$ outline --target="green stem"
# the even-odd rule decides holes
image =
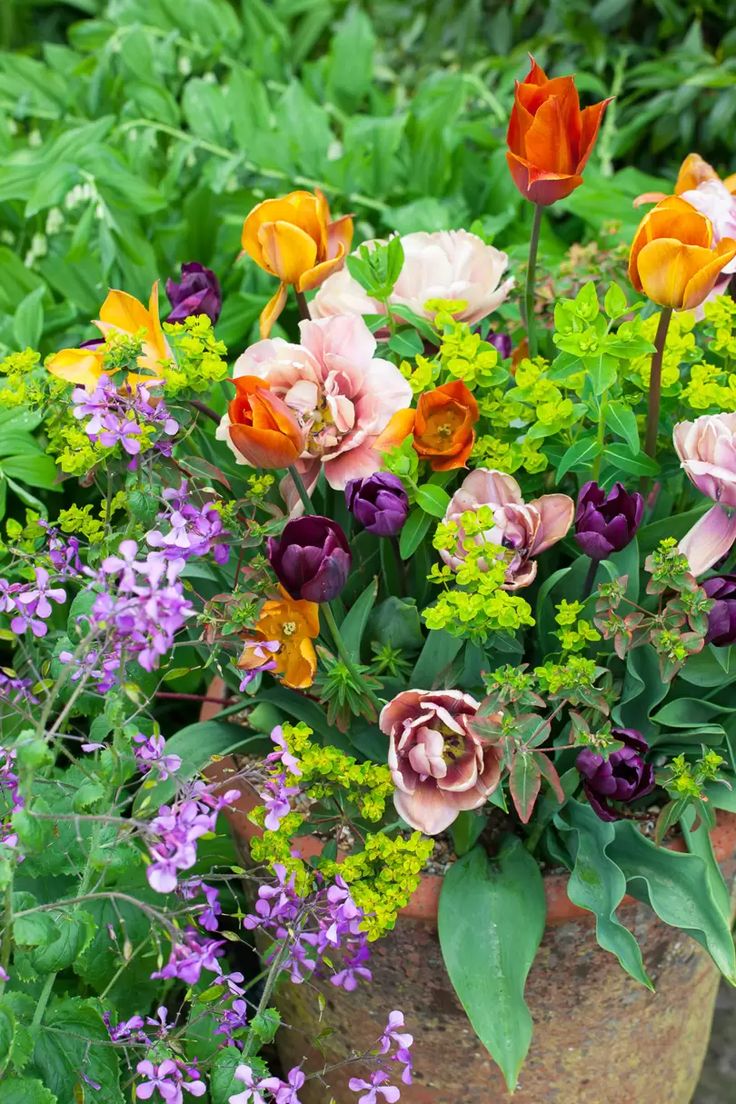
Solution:
[[[251,1022],[258,1017],[267,1009],[283,963],[288,954],[288,947],[283,947],[277,955],[268,973],[259,1003]],[[242,1056],[247,1057],[251,1054],[252,1043],[258,1044],[258,1041],[251,1030],[245,1044]]]
[[[46,978],[33,1015],[31,1026],[32,1030],[39,1027],[42,1021],[51,992],[57,975],[55,971],[46,976]]]
[[[300,319],[309,321],[311,318],[309,307],[304,293],[297,290],[296,286],[294,286],[294,291],[299,311]]]
[[[652,356],[649,390],[645,448],[645,453],[654,459],[656,455],[661,395],[662,363],[667,333],[672,313],[672,308],[663,308],[660,317],[655,339],[655,350]]]
[[[11,955],[12,945],[12,923],[13,919],[12,900],[12,878],[6,887],[4,897],[2,937],[2,943],[0,946],[0,967],[7,973]],[[0,996],[4,989],[5,982],[0,979]]]
[[[581,596],[581,601],[585,602],[591,593],[597,570],[599,565],[599,561],[592,558],[586,575]]]
[[[525,293],[525,318],[530,358],[537,357],[538,347],[534,314],[535,286],[535,276],[541,224],[543,209],[540,204],[534,204],[535,209],[529,248]]]
[[[364,685],[364,680],[357,668],[345,644],[332,611],[328,603],[322,603],[320,607],[320,611],[328,625],[339,657],[348,669],[355,683],[356,687],[361,688],[366,697],[370,700],[374,707],[380,710],[384,705],[371,689]]]
[[[309,494],[299,473],[294,466],[290,466],[288,469],[290,475],[294,483],[305,510],[305,514],[314,514],[314,509]]]
[[[605,436],[607,401],[606,403],[605,395],[601,400],[599,408],[597,435],[597,442],[598,448],[596,457],[594,461],[592,473],[593,480],[597,482],[599,478],[603,455],[603,449]]]

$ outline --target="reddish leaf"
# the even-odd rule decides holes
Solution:
[[[521,751],[515,754],[510,770],[509,787],[512,799],[522,823],[528,823],[533,811],[541,786],[541,773],[539,765],[533,754]]]
[[[565,802],[566,796],[561,784],[560,778],[557,770],[550,758],[542,752],[535,752],[535,759],[541,773],[552,788],[560,804]]]

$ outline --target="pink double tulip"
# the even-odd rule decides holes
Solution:
[[[693,527],[680,543],[680,551],[687,557],[692,573],[697,576],[707,570],[729,551],[736,540],[736,413],[721,413],[713,415],[704,415],[691,422],[686,421],[676,425],[673,432],[674,446],[684,470],[697,489],[716,503]]]
[[[480,704],[469,695],[456,690],[427,691],[412,689],[400,693],[383,708],[379,721],[381,729],[390,739],[388,762],[395,787],[394,801],[397,812],[412,827],[429,835],[439,834],[453,822],[461,811],[479,808],[500,782],[502,752],[498,746],[488,743],[473,732],[472,723]]]

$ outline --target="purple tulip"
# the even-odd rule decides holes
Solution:
[[[288,522],[279,538],[269,538],[267,542],[267,555],[276,576],[292,598],[321,603],[331,601],[342,591],[349,573],[352,559],[347,539],[341,527],[330,519],[321,516],[307,515]]]
[[[595,813],[604,821],[614,821],[620,818],[608,801],[629,803],[651,792],[655,785],[653,767],[645,762],[643,757],[649,749],[648,743],[640,732],[630,729],[613,729],[613,735],[624,743],[624,747],[611,753],[606,759],[589,748],[584,748],[577,757],[576,766],[583,778],[584,791]]]
[[[346,484],[345,495],[348,508],[357,520],[367,531],[379,536],[389,537],[397,535],[403,527],[409,511],[409,500],[401,478],[389,473],[376,473],[368,477],[353,479]]]
[[[590,481],[581,488],[578,498],[575,519],[575,538],[584,553],[594,560],[599,561],[627,546],[636,534],[643,512],[643,497],[637,492],[629,493],[619,481],[607,494],[596,482]]]
[[[501,359],[506,359],[510,357],[512,353],[512,342],[510,336],[505,332],[489,332],[486,339],[489,343],[495,347]]]
[[[220,284],[214,272],[197,262],[188,262],[181,265],[181,282],[177,283],[169,278],[166,283],[166,292],[173,309],[165,320],[171,323],[184,321],[187,317],[205,314],[209,316],[214,325],[217,321],[221,312],[222,300]]]
[[[711,643],[717,646],[728,646],[736,641],[736,575],[730,574],[715,576],[706,580],[700,584],[709,598],[714,599],[714,604],[708,614],[708,629],[705,639],[706,643]]]

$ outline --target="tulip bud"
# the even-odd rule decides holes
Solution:
[[[507,359],[511,356],[513,348],[511,338],[508,333],[501,331],[496,333],[490,332],[487,336],[486,340],[495,347],[501,359]]]
[[[349,510],[367,531],[380,536],[395,536],[401,531],[408,515],[409,501],[404,485],[399,477],[390,473],[376,473],[368,477],[350,480],[345,487],[346,502]]]
[[[181,280],[178,284],[171,278],[166,281],[166,293],[173,309],[165,320],[170,323],[180,322],[188,317],[204,314],[208,315],[214,325],[218,320],[222,305],[222,296],[219,282],[214,272],[197,262],[188,262],[181,265]]]
[[[616,821],[620,815],[608,804],[611,800],[624,803],[629,803],[648,794],[655,788],[654,768],[642,759],[649,749],[649,745],[641,733],[631,729],[613,729],[613,735],[625,745],[621,749],[611,752],[607,759],[590,748],[584,748],[577,757],[576,766],[583,778],[584,791],[595,813],[604,821]]]
[[[736,642],[736,575],[727,574],[720,576],[715,576],[704,581],[701,585],[709,598],[714,600],[714,604],[711,608],[708,615],[708,628],[705,641],[719,647],[731,645]]]
[[[599,561],[626,547],[634,537],[641,521],[643,510],[643,496],[637,492],[629,493],[619,481],[607,494],[596,482],[590,481],[582,487],[578,497],[575,521],[575,538],[584,553],[594,560]]]
[[[349,573],[352,559],[347,539],[341,527],[329,518],[315,515],[307,515],[288,522],[279,538],[269,538],[267,544],[268,559],[280,582],[291,597],[319,603],[331,601],[342,591]]]

